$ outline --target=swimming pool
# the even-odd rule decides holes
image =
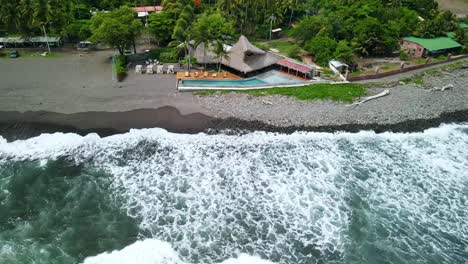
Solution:
[[[303,81],[280,72],[274,70],[256,76],[251,78],[238,80],[228,79],[230,80],[222,80],[192,79],[182,80],[179,86],[194,87],[244,87],[267,86],[277,85],[294,84],[303,83]]]
[[[233,80],[202,80],[204,79],[196,80],[191,79],[189,80],[182,80],[182,85],[184,86],[199,87],[234,87],[241,86],[245,87],[250,86],[258,86],[267,85],[267,83],[258,79],[254,78],[249,78],[251,79]]]

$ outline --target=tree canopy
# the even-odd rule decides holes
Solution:
[[[328,58],[340,58],[345,61],[352,59],[351,52],[360,56],[388,55],[397,49],[401,38],[412,35],[419,37],[433,37],[446,36],[447,32],[456,32],[456,39],[463,40],[464,35],[457,25],[468,18],[457,18],[452,13],[439,11],[435,0],[249,0],[160,0],[156,1],[150,0],[0,0],[0,35],[11,35],[34,36],[41,35],[43,26],[51,35],[64,37],[69,40],[74,41],[89,39],[107,43],[121,50],[133,45],[136,37],[143,30],[152,35],[159,45],[166,45],[170,43],[189,44],[188,39],[193,40],[197,43],[206,42],[213,45],[220,40],[228,40],[227,36],[244,35],[257,39],[268,38],[271,27],[282,27],[302,47],[323,63]],[[160,13],[154,13],[149,16],[146,30],[129,6],[143,6],[159,4],[165,9]],[[333,45],[319,49],[318,44],[324,42]]]
[[[135,39],[140,33],[143,27],[143,25],[141,21],[134,19],[134,11],[128,7],[122,7],[108,13],[100,12],[91,18],[91,25],[92,35],[90,39],[95,42],[102,42],[110,45],[118,49],[121,55],[123,54],[125,49],[135,44]]]

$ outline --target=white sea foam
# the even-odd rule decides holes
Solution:
[[[83,264],[132,264],[136,263],[141,264],[188,264],[187,262],[183,262],[169,243],[154,239],[147,239],[143,241],[138,241],[133,244],[128,246],[121,250],[117,251],[103,253],[93,257],[89,257],[84,260]],[[273,264],[273,263],[257,257],[242,254],[237,258],[228,259],[219,264]]]
[[[130,255],[139,248],[146,250],[156,247],[164,249],[148,256],[157,259],[164,256],[175,263],[219,263],[235,256],[241,256],[236,261],[248,261],[248,255],[255,255],[279,263],[313,263],[320,258],[331,260],[352,258],[363,259],[365,254],[358,244],[372,245],[371,251],[391,250],[391,255],[402,256],[403,260],[429,259],[436,250],[449,262],[455,263],[466,255],[463,249],[453,244],[454,239],[461,244],[468,244],[467,192],[468,188],[468,125],[444,125],[421,133],[389,133],[377,134],[368,131],[357,133],[297,133],[287,135],[258,132],[241,136],[172,134],[160,129],[133,130],[128,133],[104,138],[93,135],[82,137],[71,134],[42,135],[36,138],[8,143],[0,140],[0,161],[29,159],[44,160],[65,156],[93,167],[104,169],[113,175],[113,194],[126,199],[125,209],[130,216],[141,219],[141,238],[156,238],[169,242],[174,249],[160,241],[146,240],[121,251]],[[99,256],[112,257],[121,253],[116,252]],[[353,241],[356,232],[362,241]],[[356,222],[363,226],[354,231]]]

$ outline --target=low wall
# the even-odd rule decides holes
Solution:
[[[468,55],[463,55],[461,56],[455,57],[448,60],[442,61],[426,64],[413,66],[401,69],[385,72],[372,75],[359,76],[355,77],[348,77],[348,81],[359,81],[366,80],[377,79],[394,75],[398,74],[412,71],[429,67],[454,61],[460,60],[466,58],[468,58]]]

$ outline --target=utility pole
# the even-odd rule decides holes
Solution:
[[[44,34],[46,41],[49,54],[50,56],[51,52],[51,51],[49,43],[48,38],[45,27],[45,23],[43,23],[42,26],[44,33]]]

